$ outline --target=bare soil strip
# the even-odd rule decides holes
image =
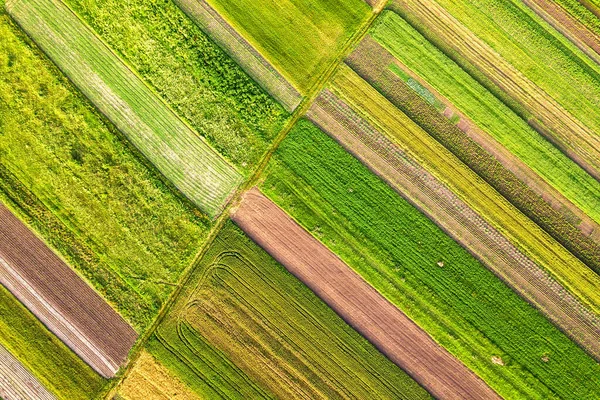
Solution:
[[[137,334],[129,324],[102,298],[4,206],[0,204],[0,282],[9,290],[60,339],[96,371],[101,375],[108,378],[114,376],[127,357],[129,351],[137,338]]]
[[[308,113],[309,118],[386,182],[403,197],[422,211],[433,221],[486,265],[490,270],[514,289],[521,296],[544,313],[553,323],[596,358],[600,360],[600,319],[541,268],[522,253],[508,240],[450,190],[394,144],[354,112],[351,108],[326,89],[317,99]]]
[[[232,27],[204,0],[175,0],[176,4],[197,24],[232,58],[258,83],[272,96],[282,104],[288,112],[292,112],[302,100],[302,96],[273,66]]]
[[[584,25],[574,18],[559,5],[549,0],[523,0],[523,2],[550,25],[555,29],[566,37],[576,46],[597,63],[600,64],[600,38],[593,32]]]
[[[443,399],[499,399],[498,395],[479,378],[455,358],[438,345],[403,313],[380,294],[327,248],[296,223],[279,207],[254,188],[244,194],[241,204],[232,214],[232,218],[245,233],[312,290],[348,323],[378,348],[385,355],[408,373],[434,396]]]
[[[21,400],[25,399],[48,400],[55,400],[56,398],[7,350],[2,346],[0,346],[0,398],[7,400]]]

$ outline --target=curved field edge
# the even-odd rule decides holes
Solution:
[[[217,215],[241,179],[241,175],[194,132],[137,76],[74,14],[60,0],[9,0],[6,4],[7,11],[28,34],[91,101],[156,167],[170,181],[188,198],[211,216]]]
[[[253,359],[251,348],[245,356],[250,358],[236,367],[230,362],[241,355],[227,352],[234,350],[222,342],[216,347],[195,328],[196,323],[189,320],[190,316],[206,314],[193,311],[199,302],[211,302],[210,297],[199,295],[200,291],[208,283],[212,266],[220,260],[246,259],[256,265],[257,272],[248,271],[248,277],[259,276],[277,288],[273,298],[291,297],[286,301],[275,306],[268,305],[261,300],[262,294],[252,294],[259,296],[248,301],[258,307],[257,312],[268,313],[260,318],[259,324],[274,325],[275,333],[282,329],[292,336],[289,340],[282,337],[271,343],[281,343],[282,348],[297,346],[316,334],[314,322],[326,327],[331,336],[324,339],[329,345],[319,342],[316,349],[307,349],[307,355],[299,348],[295,358],[302,359],[310,354],[321,354],[314,366],[301,363],[296,365],[297,379],[307,379],[305,368],[320,370],[326,363],[348,361],[348,350],[376,370],[355,375],[363,367],[357,368],[357,359],[346,365],[348,369],[344,376],[354,377],[355,382],[344,388],[338,386],[338,390],[354,393],[355,385],[362,385],[361,381],[378,383],[372,387],[382,389],[380,379],[388,382],[396,382],[395,397],[402,393],[409,398],[429,398],[426,392],[349,327],[313,294],[246,236],[232,222],[227,222],[200,262],[187,286],[166,320],[159,328],[151,349],[158,359],[174,371],[173,367],[195,374],[197,384],[207,377],[213,377],[215,383],[231,397],[242,398],[249,393],[248,379],[252,382],[260,382],[261,392],[254,391],[254,396],[271,397],[269,388],[274,389],[282,384],[271,380],[276,378],[271,372],[254,370],[255,363],[262,358]],[[331,386],[341,382],[340,367],[336,365],[331,371],[321,370]],[[274,364],[268,363],[278,370],[277,363],[282,363],[282,377],[287,375],[285,365],[293,361],[277,356],[273,360]],[[237,381],[227,381],[228,373],[217,373],[219,367],[230,363],[229,373],[236,377]],[[245,297],[235,297],[231,306],[245,307]],[[302,315],[301,319],[306,322],[294,328],[298,321],[293,319],[288,320],[293,315]],[[251,329],[257,340],[267,340],[268,336],[260,336],[260,330]],[[243,270],[226,268],[236,275],[246,275]],[[271,307],[281,309],[280,313],[269,315]],[[228,335],[234,335],[229,340],[237,342],[237,335],[233,329]],[[214,373],[205,368],[209,365],[218,368]],[[322,354],[324,346],[334,354]],[[167,355],[171,362],[162,361],[161,355]],[[391,394],[377,391],[387,398]],[[309,381],[310,385],[321,384],[316,381]],[[207,287],[212,296],[217,294]],[[212,390],[213,396],[220,395]]]
[[[516,398],[531,396],[578,398],[598,395],[600,386],[581,377],[600,367],[594,360],[556,328],[541,314],[521,298],[437,227],[331,139],[307,121],[302,120],[289,134],[275,153],[261,187],[263,191],[305,228],[338,255],[389,300],[397,306],[444,347],[480,376],[503,397]],[[495,356],[503,361],[504,365],[494,364]]]
[[[162,178],[110,124],[96,112],[51,63],[19,29],[2,9],[0,13],[0,53],[6,62],[0,63],[0,119],[3,133],[0,137],[0,197],[17,215],[37,232],[139,330],[148,324],[170,292],[181,271],[189,265],[199,243],[207,233],[208,220],[194,206],[163,182]]]

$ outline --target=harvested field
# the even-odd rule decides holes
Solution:
[[[95,370],[104,377],[112,377],[127,358],[128,353],[137,338],[136,332],[90,287],[5,207],[0,204],[0,244],[0,282],[6,287],[57,336]]]
[[[600,392],[600,383],[593,378],[600,373],[600,365],[536,309],[524,300],[435,224],[333,140],[308,121],[300,120],[277,149],[269,165],[261,189],[294,219],[323,243],[424,330],[436,341],[488,383],[499,395],[505,398],[595,398]],[[504,366],[493,361],[503,360]]]
[[[152,341],[149,350],[161,362],[205,398],[338,398],[431,399],[430,395],[405,373],[350,327],[306,287],[289,273],[231,222],[227,222],[203,257],[187,288],[157,332],[157,341]]]
[[[159,171],[189,199],[212,217],[217,215],[241,179],[240,174],[207,144],[178,117],[109,49],[59,0],[11,0],[6,5],[8,12],[36,43],[62,70],[68,77],[156,167]]]
[[[194,400],[202,398],[197,395],[151,355],[148,351],[143,350],[131,371],[122,383],[118,391],[118,395],[125,400],[163,400],[178,399]]]
[[[536,48],[542,40],[553,40],[545,37],[550,34],[530,20],[531,16],[524,16],[517,5],[506,1],[494,11],[510,13],[515,32],[511,41],[505,36],[506,26],[495,26],[498,20],[506,21],[506,14],[498,15],[496,20],[491,20],[493,13],[476,16],[472,13],[483,13],[482,1],[473,6],[470,2],[462,2],[459,10],[447,11],[453,8],[445,1],[424,0],[414,1],[396,0],[392,9],[399,12],[414,26],[418,24],[428,30],[426,36],[448,55],[458,61],[468,72],[484,79],[492,85],[488,89],[498,88],[505,93],[501,98],[510,98],[526,111],[526,115],[521,115],[540,133],[596,179],[600,181],[600,137],[597,133],[600,128],[600,118],[595,111],[600,104],[600,76],[597,65],[589,65],[564,48],[551,50]],[[499,50],[497,41],[493,50],[486,40],[501,40],[507,47]],[[487,33],[502,35],[502,39],[487,37]],[[531,43],[533,48],[522,48],[523,43]],[[479,28],[474,34],[475,25],[482,29],[485,25],[486,35]],[[522,28],[530,25],[536,27],[524,32]],[[579,89],[575,95],[572,89],[575,84]]]
[[[595,288],[600,287],[600,276],[584,264],[549,235],[524,215],[481,178],[432,137],[350,69],[346,67],[340,69],[332,83],[331,90],[363,118],[367,119],[371,124],[451,190],[492,226],[500,232],[524,254],[539,266],[549,272],[552,277],[595,313],[600,315],[600,294]]]
[[[583,305],[541,268],[522,253],[498,231],[434,177],[353,111],[350,107],[326,89],[316,100],[308,114],[312,121],[361,161],[402,196],[414,205],[470,252],[525,299],[535,306],[557,326],[596,358],[600,360],[600,319]]]
[[[448,117],[449,106],[435,108],[435,104],[440,102],[430,88],[420,85],[434,100],[429,101],[409,84],[415,81],[410,77],[405,80],[388,65],[399,66],[393,56],[371,39],[364,41],[346,61],[358,75],[367,81],[391,102],[507,199],[512,204],[537,224],[582,261],[595,271],[600,272],[600,244],[587,236],[595,231],[600,233],[600,225],[597,224],[523,163],[470,121],[461,118],[455,125]],[[450,117],[457,115],[450,111]],[[401,70],[402,74],[409,74]]]
[[[451,399],[487,399],[500,398],[483,381],[435,342],[397,308],[382,296],[327,248],[291,219],[284,211],[254,188],[244,194],[242,202],[232,215],[232,219],[257,243],[304,283],[347,322],[370,341],[384,354],[418,381],[435,397]]]
[[[51,400],[56,399],[28,370],[2,346],[0,344],[0,397],[4,400],[23,400],[27,399],[44,400]]]
[[[294,87],[277,71],[269,64],[259,52],[255,49],[238,33],[204,0],[175,0],[178,6],[225,50],[229,56],[233,59],[272,96],[282,104],[288,112],[293,111],[301,101],[302,97]]]
[[[362,0],[343,0],[334,2],[323,0],[206,0],[225,20],[304,96],[320,77],[323,70],[336,58],[337,54],[351,36],[371,14],[371,8]]]

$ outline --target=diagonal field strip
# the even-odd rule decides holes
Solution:
[[[242,179],[240,174],[181,120],[107,47],[93,33],[86,25],[59,0],[9,0],[6,4],[7,11],[36,43],[90,100],[156,167],[172,183],[189,199],[212,217],[216,216]]]
[[[36,399],[39,400],[53,400],[57,398],[49,392],[8,350],[0,345],[0,398],[7,400]]]
[[[380,294],[326,247],[300,226],[280,208],[254,188],[245,193],[242,202],[232,214],[232,220],[251,238],[315,293],[350,325],[376,346],[379,350],[411,376],[437,398],[454,399],[498,399],[498,395],[464,365],[435,342],[399,309]]]

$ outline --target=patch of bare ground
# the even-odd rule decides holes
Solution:
[[[583,24],[574,18],[559,5],[551,1],[545,0],[523,0],[523,2],[539,16],[555,29],[566,37],[576,46],[597,63],[600,64],[600,38]]]
[[[425,29],[440,38],[444,38],[448,49],[462,56],[476,67],[491,81],[534,115],[533,121],[546,127],[539,132],[596,179],[600,180],[600,136],[572,115],[542,89],[514,67],[486,43],[475,35],[442,7],[433,0],[394,0],[394,7],[418,19]]]
[[[600,319],[546,272],[522,253],[508,240],[443,184],[352,110],[349,106],[326,89],[314,102],[308,113],[310,119],[386,182],[403,197],[420,210],[482,262],[490,270],[514,289],[521,296],[544,313],[553,323],[596,358],[600,360]]]
[[[176,4],[208,35],[231,57],[260,85],[272,96],[282,104],[288,112],[292,112],[301,102],[302,97],[298,91],[252,46],[217,12],[204,0],[175,0]]]
[[[0,346],[0,398],[7,400],[22,400],[26,399],[47,400],[56,400],[55,396],[50,393],[27,369],[2,346]]]
[[[113,377],[126,358],[137,337],[137,332],[101,297],[42,241],[4,206],[0,204],[0,282],[16,297],[59,338],[97,372],[104,377]]]
[[[371,342],[385,355],[409,374],[435,397],[446,399],[496,399],[500,397],[471,371],[436,343],[402,312],[381,295],[327,248],[291,219],[285,212],[254,188],[244,194],[241,204],[232,212],[232,219],[251,238],[314,292],[349,324]]]

